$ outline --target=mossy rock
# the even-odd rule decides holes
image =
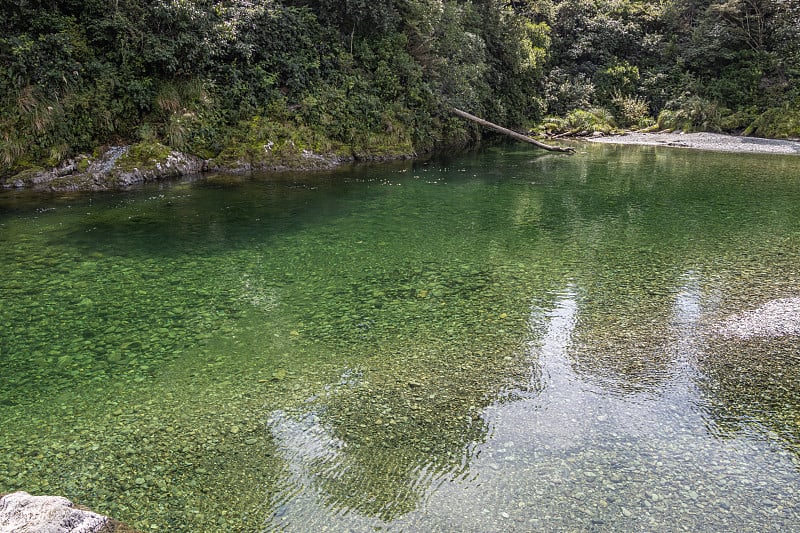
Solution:
[[[141,170],[152,168],[167,159],[171,152],[170,148],[160,143],[146,142],[142,142],[130,146],[126,153],[121,156],[117,161],[115,167],[117,170],[125,172],[137,169]]]
[[[49,188],[53,190],[71,191],[80,190],[90,190],[93,188],[94,184],[92,177],[85,173],[79,173],[77,174],[69,175],[55,178],[49,182]]]
[[[369,159],[372,158],[387,158],[411,155],[414,151],[414,147],[410,138],[398,134],[369,133],[360,145],[356,146],[355,150],[359,158]]]
[[[247,143],[234,141],[224,148],[218,156],[214,158],[211,167],[234,170],[253,169],[305,169],[331,166],[336,157],[316,154],[316,157],[310,157],[311,151],[302,148],[289,138],[277,141],[260,141]],[[321,161],[325,162],[324,166]]]
[[[47,171],[43,168],[38,166],[34,166],[21,171],[4,180],[4,184],[15,184],[21,181],[24,186],[31,186],[36,178]]]

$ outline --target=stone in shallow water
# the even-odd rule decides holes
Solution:
[[[3,496],[0,500],[0,531],[11,531],[19,533],[38,533],[42,532],[55,533],[94,533],[106,530],[110,525],[110,518],[92,512],[73,507],[73,503],[63,497],[55,496],[33,496],[25,492],[20,491]]]
[[[721,323],[717,329],[718,333],[723,336],[745,339],[756,337],[777,337],[789,335],[800,335],[800,297],[787,298],[772,300],[755,309],[733,315]]]

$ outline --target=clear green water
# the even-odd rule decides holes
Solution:
[[[0,492],[58,493],[145,531],[302,531],[787,530],[800,528],[800,336],[787,335],[741,339],[719,334],[719,323],[770,301],[800,296],[800,159],[692,152],[657,148],[588,145],[575,156],[546,155],[517,146],[497,147],[443,161],[367,167],[309,176],[216,177],[206,181],[166,184],[117,194],[34,197],[7,192],[0,194],[0,422]]]

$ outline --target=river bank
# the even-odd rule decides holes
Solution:
[[[0,189],[29,189],[53,192],[119,190],[140,183],[200,174],[210,172],[243,173],[258,171],[305,171],[329,169],[344,164],[360,161],[386,161],[415,157],[415,153],[378,151],[364,154],[320,153],[297,147],[290,141],[279,144],[269,142],[239,153],[225,154],[209,159],[178,151],[158,143],[140,143],[131,145],[107,147],[97,150],[92,154],[79,155],[51,168],[34,167],[0,180]]]
[[[255,158],[252,152],[235,157],[206,159],[174,150],[157,143],[140,143],[135,145],[107,147],[91,155],[87,154],[70,159],[53,168],[34,167],[0,181],[0,189],[30,189],[55,192],[72,191],[91,191],[123,189],[139,183],[212,172],[239,173],[257,171],[303,171],[328,169],[345,164],[360,161],[384,161],[416,157],[413,153],[389,153],[350,155],[335,153],[324,154],[297,148],[292,143],[285,143],[279,149],[272,143],[265,144]],[[646,133],[631,132],[620,135],[586,138],[592,143],[663,146],[722,152],[800,155],[800,141],[746,137],[704,132],[696,133]]]
[[[800,155],[800,142],[791,140],[770,139],[738,136],[704,132],[698,133],[644,133],[630,132],[622,135],[588,138],[590,142],[636,145],[642,145],[663,146],[722,152],[773,154]]]

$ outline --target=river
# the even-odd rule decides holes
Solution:
[[[797,311],[800,288],[800,160],[793,156],[724,154],[640,146],[581,145],[576,155],[546,154],[518,145],[500,145],[448,158],[353,167],[324,173],[232,176],[162,183],[117,193],[58,195],[0,192],[0,422],[0,490],[62,495],[144,531],[786,531],[800,528],[800,342]],[[780,309],[781,316],[763,318],[764,309]]]

